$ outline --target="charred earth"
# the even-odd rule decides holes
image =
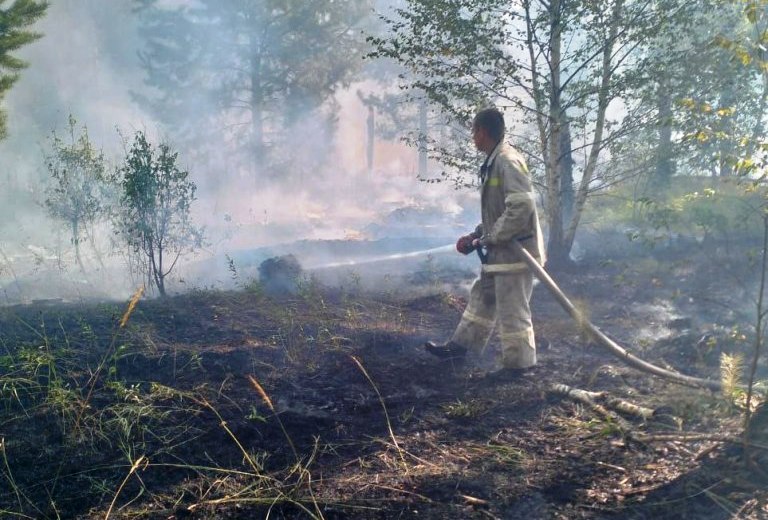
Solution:
[[[534,291],[535,327],[552,345],[540,353],[540,365],[524,374],[486,376],[465,365],[432,359],[419,348],[424,338],[446,338],[463,310],[464,298],[427,281],[419,294],[383,287],[368,291],[351,281],[333,289],[316,280],[274,295],[258,282],[234,291],[197,291],[164,300],[141,300],[132,308],[122,304],[39,304],[4,308],[0,314],[1,447],[0,512],[10,518],[425,518],[690,519],[766,518],[765,452],[739,443],[743,416],[738,393],[724,395],[678,386],[638,373],[589,343],[540,285]],[[733,333],[747,315],[743,295],[727,286],[709,255],[686,252],[660,260],[651,256],[581,260],[579,275],[562,279],[565,291],[580,300],[594,322],[648,360],[700,376],[722,378],[722,354],[749,353],[749,332]],[[645,420],[629,415],[610,415],[550,391],[557,384],[606,394],[652,409],[664,409],[674,421]],[[765,412],[755,413],[754,432],[761,432]]]

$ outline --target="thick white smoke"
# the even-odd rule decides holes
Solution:
[[[250,170],[229,161],[231,142],[212,143],[208,161],[192,162],[193,152],[181,149],[181,160],[199,187],[193,211],[197,222],[207,228],[208,246],[197,257],[222,256],[235,251],[307,239],[380,238],[388,234],[395,238],[413,234],[421,211],[446,215],[446,235],[452,237],[473,196],[457,192],[451,186],[425,183],[416,180],[417,152],[398,142],[376,141],[374,172],[368,173],[366,163],[366,109],[357,96],[358,89],[376,89],[375,83],[355,83],[335,97],[336,132],[317,131],[312,114],[292,129],[296,138],[287,148],[289,170],[292,162],[302,165],[299,171],[271,172],[274,182],[265,182]],[[9,138],[0,143],[0,181],[9,213],[3,217],[1,252],[6,255],[0,275],[0,284],[5,286],[55,272],[83,283],[98,284],[98,279],[80,274],[71,262],[71,247],[65,232],[47,217],[42,203],[47,172],[44,161],[52,129],[64,133],[69,115],[87,127],[91,141],[116,163],[124,152],[118,128],[129,138],[139,128],[155,138],[174,139],[173,129],[162,128],[153,116],[135,102],[132,94],[145,88],[138,55],[142,45],[131,2],[106,2],[102,0],[60,0],[52,2],[48,14],[36,27],[45,36],[17,53],[31,65],[8,95],[4,104],[9,116]],[[397,226],[390,213],[401,208],[412,208],[409,225]],[[38,284],[50,288],[50,294],[33,293],[37,296],[68,296],[72,283],[59,288],[52,283]],[[112,256],[113,270],[121,271],[122,257]],[[200,107],[189,106],[189,115],[193,121]],[[131,281],[126,278],[122,292],[131,292]],[[106,241],[110,233],[106,229],[101,238]]]

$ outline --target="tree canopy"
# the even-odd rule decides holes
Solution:
[[[255,2],[243,0],[214,1],[202,0],[193,7],[166,8],[154,0],[140,0],[141,31],[147,45],[141,55],[148,92],[139,94],[138,99],[153,110],[164,124],[180,130],[188,139],[204,141],[214,134],[225,137],[237,145],[250,161],[264,162],[273,151],[288,138],[287,129],[304,115],[318,108],[334,94],[337,88],[348,83],[352,74],[359,66],[364,42],[357,25],[370,11],[370,2],[355,0],[262,0]]]
[[[721,127],[710,132],[709,149],[700,146],[705,140],[700,138],[691,157],[701,168],[715,147],[724,162],[718,169],[724,172],[726,148],[733,147],[738,111],[739,125],[762,125],[761,95],[739,90],[756,82],[746,71],[732,67],[715,35],[736,31],[745,12],[722,3],[675,0],[594,2],[589,0],[530,0],[502,4],[488,0],[459,1],[409,0],[393,15],[385,18],[390,33],[370,39],[377,49],[371,56],[389,58],[404,66],[404,87],[423,91],[444,111],[466,127],[475,109],[492,104],[507,109],[511,138],[527,155],[542,189],[549,233],[548,250],[552,263],[567,261],[588,195],[625,177],[663,169],[668,176],[673,168],[673,137],[677,148],[691,143],[682,139],[696,124],[681,117],[695,90],[700,89],[693,103],[706,103],[721,115]],[[642,161],[631,160],[634,149],[646,142]],[[455,163],[455,156],[443,159],[449,164]]]

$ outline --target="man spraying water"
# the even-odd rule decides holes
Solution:
[[[472,285],[468,304],[456,329],[449,341],[443,344],[425,343],[426,350],[439,358],[462,358],[470,352],[476,356],[483,352],[497,323],[501,347],[501,358],[497,364],[503,369],[524,369],[536,365],[536,349],[529,302],[532,294],[533,274],[514,247],[516,241],[543,266],[544,260],[544,246],[530,176],[525,162],[520,153],[504,142],[505,126],[503,114],[494,108],[479,111],[473,120],[472,133],[475,146],[487,156],[480,170],[482,223],[469,235],[460,238],[456,247],[462,254],[469,254],[478,249],[482,252],[483,265],[480,276]]]

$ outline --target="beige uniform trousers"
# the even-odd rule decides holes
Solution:
[[[499,324],[499,337],[501,345],[501,365],[505,368],[527,368],[536,364],[536,349],[529,302],[532,294],[533,282],[533,274],[527,269],[522,272],[489,274],[485,272],[473,283],[468,304],[454,333],[451,340],[473,351],[478,355],[483,353],[493,332],[495,325]]]

